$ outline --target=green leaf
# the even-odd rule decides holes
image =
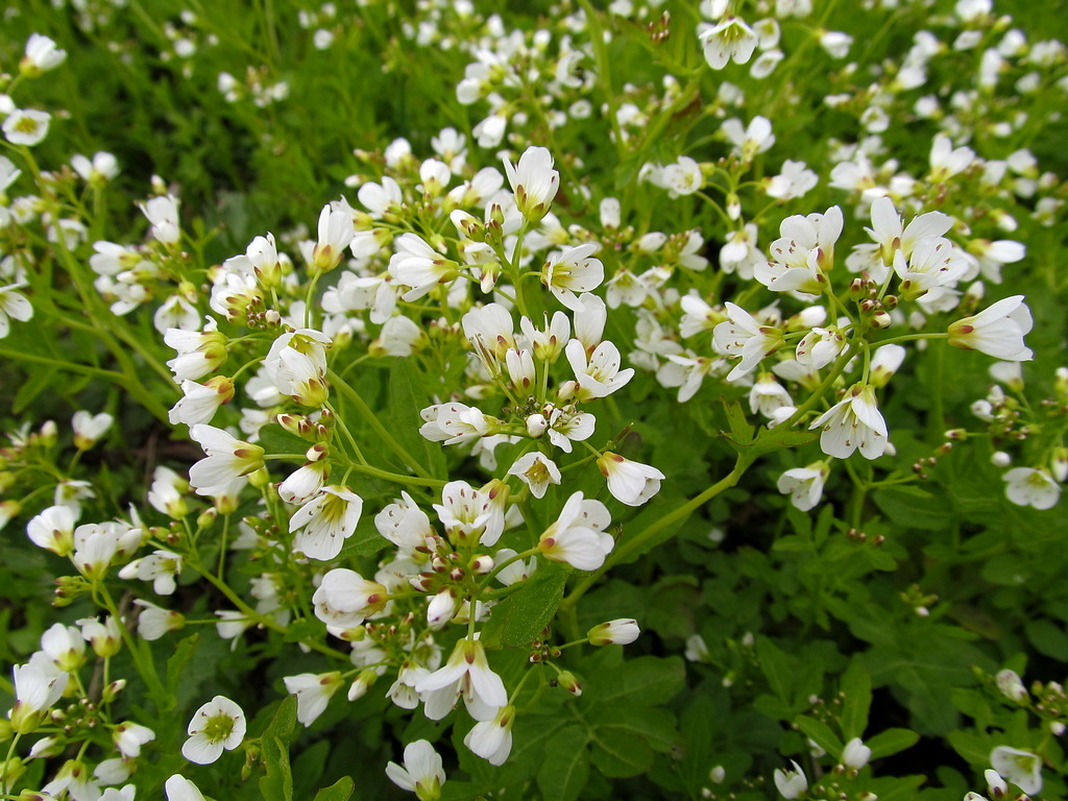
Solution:
[[[312,444],[298,436],[289,432],[276,423],[263,426],[259,431],[259,444],[267,454],[282,454],[305,453]]]
[[[797,716],[796,722],[802,732],[820,747],[834,758],[840,758],[843,751],[843,745],[827,724],[813,718],[805,716]]]
[[[591,760],[595,767],[605,776],[612,778],[623,778],[635,776],[648,772],[655,758],[654,752],[640,735],[616,729],[600,730],[597,736],[592,742]]]
[[[872,750],[871,758],[876,759],[898,753],[912,747],[919,739],[919,734],[908,729],[896,728],[890,728],[865,741],[865,745]]]
[[[740,403],[735,401],[729,403],[724,400],[723,405],[727,418],[729,428],[728,432],[722,432],[723,436],[738,446],[745,447],[749,446],[753,441],[755,429],[748,421],[747,417]]]
[[[814,441],[820,434],[814,431],[780,428],[768,429],[762,428],[750,445],[751,452],[755,454],[763,454],[801,446]]]
[[[200,639],[199,634],[194,634],[181,640],[176,647],[174,653],[167,659],[166,680],[167,696],[172,700],[172,704],[177,695],[177,687],[196,649]]]
[[[842,677],[839,688],[842,696],[843,705],[841,719],[842,739],[849,740],[862,737],[868,724],[868,718],[872,697],[872,687],[871,676],[860,660],[854,660]]]
[[[1031,621],[1026,624],[1025,629],[1028,638],[1037,650],[1044,655],[1063,662],[1068,661],[1068,636],[1062,628],[1048,620],[1040,619]]]
[[[615,669],[598,673],[596,682],[588,688],[586,695],[590,702],[600,704],[639,704],[643,706],[650,706],[666,703],[682,690],[685,679],[685,667],[682,659],[678,657],[660,658],[647,656],[625,662]]]
[[[263,733],[263,738],[278,737],[288,742],[291,736],[297,721],[297,699],[295,695],[288,695],[281,702],[273,717]]]
[[[619,733],[637,735],[655,751],[666,753],[678,742],[679,735],[675,725],[675,717],[668,710],[636,704],[629,705],[619,704],[610,705],[598,704],[588,715],[588,721],[595,730],[597,735],[595,742],[599,742],[603,736]]]
[[[393,435],[409,454],[420,461],[434,478],[447,479],[445,459],[441,446],[428,440],[419,434],[421,422],[420,411],[431,403],[420,376],[413,363],[407,359],[395,359],[389,371],[388,400],[389,406],[388,419],[389,427]]]
[[[588,740],[586,732],[579,725],[571,725],[562,730],[549,740],[546,746],[544,761],[537,775],[537,783],[543,798],[559,801],[575,801],[579,796],[589,777],[589,759],[586,747]]]
[[[262,739],[262,752],[267,774],[258,781],[262,797],[280,801],[291,801],[293,796],[292,775],[288,752],[288,747],[278,735],[265,735]],[[294,700],[296,696],[289,696]]]
[[[320,789],[314,797],[314,801],[348,801],[354,791],[354,783],[351,777],[346,776],[340,779],[334,784],[329,787]]]
[[[567,575],[563,567],[551,566],[539,569],[520,590],[507,597],[494,607],[491,617],[482,634],[482,641],[488,647],[498,647],[504,645],[515,647],[525,646],[537,638],[552,619],[562,597]]]
[[[792,687],[793,671],[786,655],[766,637],[758,637],[756,643],[756,649],[761,669],[767,679],[772,690],[781,700],[789,704],[792,699]]]

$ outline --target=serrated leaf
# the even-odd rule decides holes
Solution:
[[[871,676],[860,660],[854,659],[844,674],[839,687],[843,703],[841,718],[842,737],[847,741],[862,737],[868,723],[868,718],[872,697],[872,687]]]
[[[586,747],[588,740],[586,732],[579,725],[571,725],[560,731],[547,742],[543,764],[537,775],[537,782],[542,798],[551,799],[555,801],[576,801],[586,784],[589,774],[589,758]]]
[[[334,784],[329,787],[320,789],[314,797],[314,801],[347,801],[352,795],[355,788],[354,783],[351,777],[346,776],[340,779]]]
[[[273,423],[262,427],[259,431],[259,444],[267,454],[304,454],[310,447],[312,443],[284,429],[279,425]]]
[[[813,718],[805,716],[797,716],[796,722],[802,732],[826,752],[836,759],[842,755],[844,745],[826,724]]]
[[[614,670],[598,672],[596,683],[589,687],[586,696],[590,702],[600,704],[639,704],[643,706],[652,706],[668,702],[683,689],[685,678],[685,667],[682,659],[678,657],[660,658],[649,656],[627,661]]]
[[[652,765],[655,758],[654,752],[641,736],[620,730],[600,730],[592,742],[591,757],[592,764],[605,776],[612,778],[626,778],[646,773]]]
[[[865,745],[871,749],[871,758],[876,759],[898,753],[911,747],[919,741],[919,734],[908,729],[893,728],[885,730],[865,741]]]
[[[752,443],[754,437],[755,427],[749,423],[741,404],[736,401],[731,402],[723,401],[723,405],[729,428],[727,432],[723,432],[724,436],[736,445],[746,447]]]
[[[488,647],[498,647],[502,645],[517,647],[527,645],[539,636],[552,619],[563,595],[566,573],[563,568],[555,566],[540,567],[523,587],[497,604],[482,634],[482,641]]]

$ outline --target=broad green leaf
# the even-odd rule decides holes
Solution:
[[[595,741],[599,741],[609,733],[622,733],[635,735],[641,738],[655,751],[666,753],[678,742],[679,734],[676,728],[674,715],[665,709],[635,704],[631,705],[619,704],[611,705],[599,704],[587,715],[587,720],[596,733]]]
[[[355,787],[353,779],[347,776],[340,779],[334,784],[329,787],[320,789],[314,797],[314,801],[347,801],[353,794]]]
[[[589,757],[586,747],[588,740],[586,732],[579,725],[571,725],[560,731],[547,742],[543,764],[537,775],[537,782],[542,798],[558,801],[575,801],[579,796],[589,777]]]
[[[418,433],[421,423],[420,411],[431,404],[424,385],[413,363],[407,359],[395,359],[389,370],[388,400],[389,406],[388,419],[391,433],[410,455],[420,461],[434,478],[447,479],[445,460],[440,444],[429,441]]]
[[[605,776],[613,778],[624,778],[644,774],[652,765],[656,755],[641,736],[617,729],[605,729],[598,731],[592,741],[591,760],[594,766]]]
[[[864,742],[872,751],[871,758],[876,759],[898,753],[912,747],[919,739],[919,734],[908,729],[892,728],[879,733]]]
[[[504,645],[515,647],[525,646],[537,638],[552,619],[562,597],[567,574],[563,568],[555,566],[541,568],[527,581],[525,586],[496,605],[482,635],[482,640],[487,647],[498,647]]]
[[[1025,627],[1027,637],[1037,650],[1044,655],[1062,662],[1068,662],[1068,635],[1063,628],[1045,619],[1029,621]]]
[[[830,755],[837,759],[841,757],[843,750],[843,745],[827,724],[813,718],[804,715],[796,717],[796,723],[804,734]]]
[[[758,637],[756,641],[756,649],[761,669],[767,679],[772,690],[781,700],[789,704],[792,699],[792,681],[793,671],[786,655],[766,637]]]
[[[685,677],[685,667],[682,659],[676,656],[663,659],[648,656],[627,661],[614,670],[598,673],[596,682],[590,682],[585,696],[592,703],[613,703],[638,704],[649,706],[665,703],[674,697],[683,688]]]
[[[862,737],[868,724],[868,716],[872,698],[872,689],[871,676],[860,660],[854,659],[842,677],[839,687],[842,698],[841,728],[843,737],[846,741]]]
[[[269,454],[303,454],[310,448],[313,443],[287,431],[275,422],[262,427],[259,431],[259,445]]]
[[[750,446],[754,454],[760,454],[778,451],[807,444],[814,441],[820,435],[815,431],[780,428],[767,429],[763,427],[752,442]]]

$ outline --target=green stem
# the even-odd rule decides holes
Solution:
[[[385,427],[373,411],[356,391],[335,372],[331,370],[326,374],[331,385],[337,388],[343,396],[353,404],[368,423],[394,453],[406,466],[423,479],[433,480],[429,473],[394,437]],[[443,484],[434,483],[429,486],[443,486]]]
[[[752,463],[754,456],[741,451],[737,457],[735,465],[731,472],[719,481],[667,515],[660,518],[616,549],[600,568],[588,576],[565,598],[561,601],[560,608],[566,611],[572,609],[580,598],[610,569],[633,555],[640,553],[642,548],[664,529],[683,520],[696,510],[718,495],[737,484],[741,477]]]

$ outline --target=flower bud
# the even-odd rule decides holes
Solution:
[[[841,763],[847,767],[855,770],[859,770],[866,766],[871,756],[871,749],[863,744],[861,738],[853,738],[845,745],[842,756]]]
[[[1030,696],[1022,681],[1021,677],[1014,671],[1007,669],[999,671],[996,675],[996,681],[999,691],[1006,697],[1019,704],[1026,704],[1029,700]]]
[[[557,679],[558,684],[574,696],[581,696],[582,692],[582,685],[574,674],[569,671],[565,670],[560,672]]]
[[[600,646],[615,644],[626,645],[635,641],[640,634],[640,630],[635,619],[617,619],[600,624],[590,629],[587,635],[591,645]]]

